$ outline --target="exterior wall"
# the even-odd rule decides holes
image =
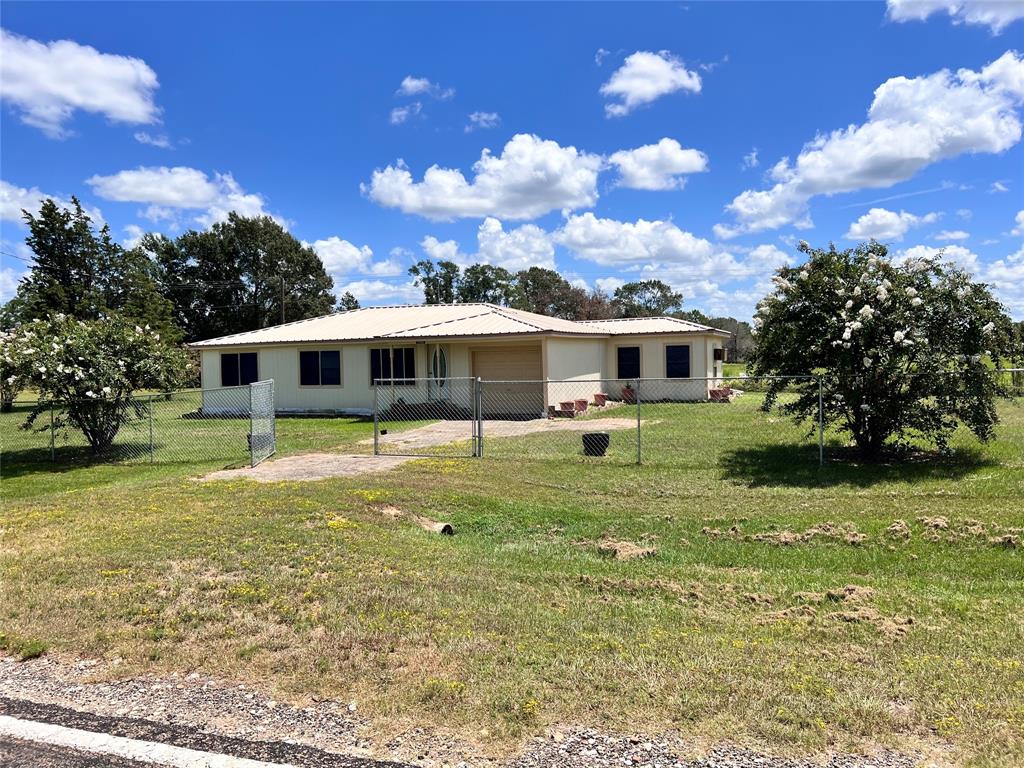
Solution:
[[[605,391],[604,385],[608,340],[603,338],[595,339],[585,339],[550,337],[545,339],[542,352],[544,364],[545,378],[559,383],[545,385],[545,407],[552,405],[556,406],[563,401],[583,399],[593,402],[596,393]]]
[[[714,358],[714,348],[723,346],[723,339],[717,336],[690,334],[674,336],[616,336],[608,340],[605,364],[608,382],[606,392],[618,397],[625,382],[617,380],[617,346],[640,346],[641,378],[661,380],[649,383],[645,391],[641,384],[641,399],[663,399],[700,400],[708,398],[708,391],[715,382],[706,380],[716,376]],[[665,347],[672,345],[690,345],[690,379],[665,380],[666,370]]]

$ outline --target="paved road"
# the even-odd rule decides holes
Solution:
[[[54,746],[0,737],[0,767],[5,768],[154,768],[153,763],[145,763]]]
[[[214,734],[192,727],[160,723],[143,719],[102,716],[63,707],[0,696],[0,714],[23,721],[42,723],[96,733],[247,759],[312,768],[411,768],[405,764],[389,761],[382,761],[328,752],[304,745],[279,742],[251,740]],[[13,739],[7,734],[0,748],[0,765],[4,768],[27,765],[54,768],[66,766],[133,768],[142,764],[117,758],[99,758],[62,747],[55,748]],[[6,757],[4,750],[11,752],[13,757]],[[23,757],[37,762],[22,762]]]

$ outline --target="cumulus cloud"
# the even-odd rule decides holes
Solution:
[[[914,260],[924,258],[934,259],[940,257],[946,261],[950,261],[976,278],[980,279],[980,261],[978,256],[967,248],[959,245],[950,245],[939,247],[935,247],[924,245],[917,245],[897,253],[895,258],[905,260]]]
[[[599,218],[589,212],[578,216],[570,216],[554,235],[555,240],[581,258],[606,266],[619,266],[644,262],[706,264],[715,256],[716,250],[712,243],[683,230],[670,221],[649,221],[642,219],[630,223],[607,218]]]
[[[896,212],[882,208],[873,208],[852,223],[844,237],[853,240],[899,241],[912,228],[936,222],[940,217],[940,213],[930,213],[920,216],[903,211]]]
[[[1020,247],[1015,253],[987,265],[983,277],[985,282],[991,285],[997,297],[1009,308],[1012,315],[1017,319],[1024,319],[1024,247]]]
[[[454,88],[444,88],[426,78],[410,76],[406,76],[402,81],[396,93],[397,96],[428,96],[442,100],[446,100],[450,99],[454,96],[455,92]]]
[[[1024,236],[1024,210],[1020,210],[1015,216],[1016,227],[1009,233],[1014,236]]]
[[[993,34],[1000,34],[1007,25],[1024,17],[1024,4],[1016,0],[887,0],[887,12],[890,19],[897,22],[923,21],[937,12],[944,12],[950,16],[954,24],[987,25]]]
[[[1017,110],[1024,99],[1024,60],[1012,50],[978,71],[963,68],[955,73],[944,70],[924,77],[893,77],[876,89],[866,122],[820,135],[803,147],[795,162],[783,157],[769,173],[775,184],[770,189],[743,191],[726,208],[737,219],[735,225],[718,225],[715,232],[720,238],[792,225],[803,228],[811,225],[806,209],[811,198],[863,189],[887,187],[909,179],[927,165],[968,153],[1001,153],[1020,142],[1022,127]]]
[[[0,99],[11,107],[24,123],[39,129],[52,138],[65,138],[69,133],[66,125],[77,110],[102,115],[112,121],[133,124],[151,124],[159,122],[159,110],[154,101],[154,93],[159,84],[155,73],[142,59],[103,53],[70,40],[62,40],[44,43],[0,29],[0,46],[4,50],[0,62]]]
[[[71,200],[57,195],[44,193],[35,187],[23,188],[0,179],[0,220],[23,223],[23,211],[27,211],[37,217],[42,202],[47,199],[52,199],[60,208],[72,208]],[[83,205],[83,209],[96,226],[101,226],[105,223],[101,211],[97,208]]]
[[[525,219],[538,217],[553,210],[582,208],[593,205],[598,198],[597,179],[603,158],[527,134],[516,134],[496,157],[486,148],[473,166],[473,181],[468,181],[461,171],[434,165],[427,169],[421,182],[414,181],[412,174],[403,161],[374,171],[370,183],[361,185],[362,192],[378,204],[439,221],[448,221],[460,218],[491,216],[503,219]]]
[[[139,245],[142,238],[145,234],[145,230],[137,224],[128,224],[123,229],[126,234],[122,241],[122,245],[129,250]]]
[[[513,272],[535,266],[550,269],[555,269],[554,245],[548,233],[534,225],[528,224],[506,231],[498,219],[489,216],[481,223],[477,233],[478,250],[474,255],[461,252],[458,243],[453,240],[441,241],[431,235],[424,238],[421,245],[426,254],[434,260],[448,260],[464,266],[477,263],[484,263],[505,268]]]
[[[303,241],[303,245],[311,246],[321,259],[327,271],[332,274],[350,276],[356,273],[379,276],[393,276],[402,274],[404,270],[399,262],[392,257],[383,261],[374,261],[372,249],[368,245],[358,246],[337,236],[331,236],[310,243]]]
[[[626,58],[623,64],[600,89],[601,95],[614,100],[605,104],[606,117],[620,117],[663,96],[682,90],[697,93],[701,92],[702,82],[698,72],[686,69],[683,62],[667,51],[656,52],[637,51]]]
[[[208,227],[216,222],[225,220],[231,211],[247,217],[270,215],[265,208],[265,201],[261,195],[246,192],[230,173],[215,173],[211,177],[196,168],[180,167],[141,167],[106,176],[96,175],[86,180],[97,196],[111,201],[141,203],[149,206],[142,214],[152,220],[176,220],[180,211],[195,211],[193,221],[203,227]]]
[[[626,284],[626,281],[617,277],[611,276],[609,277],[597,278],[595,281],[595,285],[598,290],[610,295],[614,294],[615,290]]]
[[[464,131],[468,133],[478,129],[489,129],[498,126],[501,122],[499,114],[495,112],[486,112],[476,111],[468,115],[469,123],[464,127]]]
[[[335,293],[340,296],[348,292],[357,298],[361,304],[368,305],[384,302],[400,304],[414,304],[423,302],[423,290],[411,282],[393,282],[377,279],[361,279],[336,284]]]
[[[684,149],[676,139],[663,138],[656,144],[647,145],[634,149],[617,151],[608,158],[609,163],[617,167],[620,174],[619,185],[629,188],[648,190],[662,190],[681,189],[686,183],[685,175],[708,170],[708,157],[702,152],[695,149]]]
[[[409,119],[422,113],[422,103],[417,101],[405,106],[397,107],[392,109],[389,115],[389,121],[392,125],[396,125],[404,123]]]
[[[943,241],[956,241],[965,240],[970,237],[969,233],[963,230],[942,230],[934,235],[932,239]]]
[[[971,219],[973,215],[973,211],[969,209],[965,208],[961,208],[956,211],[956,215],[961,219],[967,221]]]
[[[1009,187],[1006,182],[997,180],[991,183],[989,190],[988,190],[990,194],[994,194],[1005,193],[1009,191]]]

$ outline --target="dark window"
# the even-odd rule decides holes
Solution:
[[[388,384],[399,385],[414,385],[415,371],[415,350],[412,346],[403,348],[383,349],[370,349],[371,377],[371,382],[382,381]]]
[[[221,353],[221,386],[231,386],[246,385],[258,381],[257,353],[253,352],[244,353]]]
[[[305,386],[316,386],[320,384],[319,352],[315,351],[300,351],[299,355],[300,373],[300,385]]]
[[[690,345],[668,345],[666,348],[666,378],[690,378]]]
[[[341,366],[340,351],[335,350],[325,351],[312,351],[304,350],[299,352],[300,376],[300,385],[305,386],[337,386],[341,384]]]
[[[617,378],[622,379],[636,379],[640,377],[640,347],[623,347],[617,347]]]

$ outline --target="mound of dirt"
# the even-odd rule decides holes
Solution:
[[[893,639],[903,638],[908,632],[914,621],[912,617],[903,617],[896,615],[888,618],[872,607],[863,606],[850,611],[844,611],[833,614],[838,620],[849,623],[866,623],[872,625],[884,635]]]
[[[657,551],[655,547],[646,547],[632,542],[615,540],[606,538],[600,541],[597,546],[599,551],[604,554],[613,555],[614,559],[623,561],[654,556]]]
[[[903,519],[896,519],[886,530],[887,535],[892,539],[907,540],[911,539],[911,530],[909,525]]]

